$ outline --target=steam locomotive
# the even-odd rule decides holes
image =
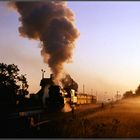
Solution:
[[[63,86],[63,88],[62,89],[59,85],[55,85],[54,81],[54,77],[51,73],[50,78],[42,78],[42,79],[40,83],[41,88],[39,92],[37,93],[38,97],[42,102],[43,108],[48,111],[54,111],[62,109],[65,105],[65,104],[74,105],[72,104],[76,105],[92,103],[95,103],[96,101],[96,100],[95,96],[86,94],[77,94],[78,84],[69,76],[71,75],[66,75],[66,76],[61,82]]]

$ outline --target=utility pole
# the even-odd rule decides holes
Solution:
[[[44,77],[45,70],[41,69],[42,73],[42,80]]]
[[[95,95],[96,97],[97,100],[97,90]]]
[[[83,95],[85,92],[85,85],[83,83]]]
[[[116,96],[118,102],[119,93],[118,95],[119,91],[118,90]]]
[[[93,89],[91,89],[91,96],[93,93]]]

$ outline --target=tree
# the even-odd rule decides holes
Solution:
[[[140,96],[140,85],[139,85],[136,90],[135,92],[136,96]]]
[[[17,101],[19,102],[23,99],[24,99],[27,94],[28,94],[28,89],[27,91],[28,87],[27,80],[26,81],[25,75],[19,75],[19,70],[17,66],[18,65],[13,64],[9,64],[9,65],[2,63],[0,63],[0,102],[1,106],[0,104],[0,109],[3,109],[1,108],[4,104],[5,109],[10,110],[10,109],[15,107],[17,103]]]
[[[18,77],[18,79],[21,83],[20,89],[18,90],[17,94],[19,98],[19,101],[21,99],[22,101],[23,97],[24,99],[27,94],[28,96],[28,92],[29,93],[27,89],[28,89],[28,86],[27,81],[25,75],[22,75]]]
[[[133,92],[130,90],[131,91],[126,91],[123,95],[124,98],[129,98],[134,96]]]

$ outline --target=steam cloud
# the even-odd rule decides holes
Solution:
[[[73,49],[75,46],[75,41],[76,39],[79,35],[78,31],[74,25],[74,15],[70,9],[67,6],[65,2],[52,1],[46,2],[47,1],[42,1],[40,2],[13,2],[12,4],[14,8],[18,11],[21,17],[18,19],[20,20],[22,24],[19,28],[19,33],[20,31],[21,36],[41,41],[42,47],[41,53],[44,59],[45,63],[47,63],[51,69],[54,75],[54,76],[58,78],[61,72],[63,72],[63,67],[64,63],[68,63],[71,61]]]
[[[76,91],[78,90],[78,84],[73,80],[69,74],[65,74],[65,76],[66,77],[62,78],[61,82],[63,86],[63,87],[66,91],[69,95],[70,94],[70,90],[73,89]]]

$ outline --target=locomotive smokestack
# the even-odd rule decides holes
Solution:
[[[44,77],[44,73],[46,72],[42,69],[41,68],[42,74],[42,80]]]

